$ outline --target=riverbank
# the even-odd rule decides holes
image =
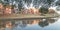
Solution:
[[[1,14],[0,19],[20,19],[31,18],[52,18],[59,17],[59,15],[57,14],[45,14],[44,16],[42,15],[36,15],[24,14],[26,15],[20,14],[10,14],[8,15],[2,15]]]

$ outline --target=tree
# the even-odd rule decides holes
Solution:
[[[3,4],[2,0],[0,0],[0,4],[1,2]]]
[[[56,2],[57,7],[59,5],[60,7],[60,0]]]
[[[18,3],[18,8],[20,12],[23,6],[22,5],[22,1],[20,0],[19,5]]]
[[[48,8],[43,7],[42,6],[39,10],[40,13],[43,14],[47,14],[48,12]]]
[[[12,8],[10,9],[14,9],[15,5],[11,5]]]
[[[53,2],[55,1],[53,0],[47,0],[47,2],[49,5]]]

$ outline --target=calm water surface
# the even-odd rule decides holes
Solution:
[[[0,22],[1,24],[0,25],[0,29],[3,30],[60,30],[60,18],[48,18],[46,19],[40,19],[28,20],[18,20],[6,21],[2,21]]]

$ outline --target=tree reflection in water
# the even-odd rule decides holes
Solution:
[[[38,23],[40,25],[38,26],[45,27],[43,26],[48,26],[50,24],[46,21],[48,20],[44,21],[42,21]]]
[[[18,26],[22,28],[26,27],[27,25],[26,21],[20,21],[17,23],[17,27]]]
[[[47,19],[48,23],[53,23],[58,20],[56,19]]]
[[[30,20],[25,20],[17,21],[15,22],[19,22],[15,24],[19,24],[15,26],[18,26],[22,28],[26,27],[29,23],[29,25],[37,24],[41,27],[44,27],[49,25],[49,23],[54,23],[57,19],[52,18],[54,19],[50,18],[48,20],[48,18],[44,20],[42,19]]]
[[[55,23],[53,22],[57,21],[57,19],[53,19],[49,18],[51,19],[47,19],[44,21],[39,22],[38,24],[40,27],[44,27],[49,25],[49,23]]]
[[[0,28],[5,28],[7,27],[5,26],[9,26],[7,28],[13,29],[15,29],[15,27],[18,28],[19,26],[19,29],[24,28],[28,26],[28,23],[30,25],[37,24],[41,27],[45,27],[52,23],[54,23],[57,19],[48,18],[50,19],[46,18],[48,19],[43,20],[45,19],[41,19],[29,20],[19,20],[7,21],[1,21],[0,24]]]

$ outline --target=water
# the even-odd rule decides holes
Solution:
[[[12,20],[11,21],[9,20],[4,21],[6,20],[0,20],[0,30],[60,30],[60,18],[52,19],[54,18],[50,19],[52,18],[48,18],[46,19],[36,19],[24,20]],[[17,10],[20,10],[18,9],[19,5],[18,7],[19,3],[21,7],[22,5],[22,8],[28,9],[32,7],[35,8],[39,9],[39,8],[43,7],[41,6],[48,7],[50,10],[50,8],[53,9],[55,9],[53,10],[59,13],[56,8],[59,6],[56,6],[56,2],[60,1],[58,0],[50,0],[52,1],[50,5],[47,3],[47,0],[22,0],[16,1],[12,0],[14,1],[10,0],[9,1],[10,3],[8,4],[13,5],[11,4],[15,5]],[[5,1],[3,0],[2,0],[3,2]]]
[[[54,18],[56,19],[52,18],[47,19],[49,18],[45,19],[36,19],[32,20],[34,19],[28,20],[20,20],[8,21],[3,21],[5,22],[2,21],[1,24],[0,23],[1,27],[0,25],[0,29],[9,30],[60,30],[60,18]],[[2,23],[3,25],[2,24],[1,26]]]

